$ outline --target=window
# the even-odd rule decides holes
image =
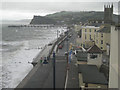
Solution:
[[[85,39],[87,39],[86,34],[85,35]]]
[[[103,40],[101,40],[101,44],[103,44]]]
[[[97,55],[90,55],[90,58],[93,59],[97,58]]]
[[[95,31],[96,33],[96,28]]]
[[[92,40],[91,35],[90,36],[90,40]]]
[[[91,33],[91,29],[89,29],[90,31]]]
[[[101,37],[103,37],[103,33],[101,33]]]
[[[87,32],[86,28],[85,31],[86,32]]]
[[[103,49],[103,47],[100,48]]]

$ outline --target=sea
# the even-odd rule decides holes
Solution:
[[[65,32],[66,30],[66,28],[62,27],[46,28],[45,26],[44,28],[38,27],[7,27],[10,25],[18,25],[22,23],[23,24],[22,22],[18,24],[14,23],[15,24],[9,23],[5,24],[1,24],[0,34],[2,38],[0,41],[0,54],[2,58],[0,60],[0,72],[3,72],[1,73],[0,74],[0,89],[3,88],[15,88],[25,77],[31,70],[33,67],[31,63],[36,56],[44,47],[46,45],[50,43],[56,39],[57,37],[57,33],[59,30],[59,35]]]

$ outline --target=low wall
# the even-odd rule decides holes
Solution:
[[[56,53],[58,49],[58,46],[66,39],[64,38],[68,38],[66,37],[70,34],[66,35],[60,37],[52,42],[54,44],[51,46],[50,53],[49,51],[48,55],[46,55],[49,59],[51,55],[53,51],[53,49]],[[47,45],[45,45],[45,46],[42,50],[41,52],[40,50],[40,54],[39,52],[37,56],[36,56],[31,64],[34,66],[38,63],[39,59],[37,58],[41,57],[41,55],[43,52],[47,47]]]

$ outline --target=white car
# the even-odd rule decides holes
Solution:
[[[76,50],[74,50],[73,53],[75,56],[77,54]]]
[[[68,52],[63,53],[66,55],[68,55]]]

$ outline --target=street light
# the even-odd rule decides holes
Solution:
[[[54,90],[55,90],[55,52],[53,52],[53,86]]]
[[[68,60],[68,54],[69,56],[68,49],[69,45],[68,44],[68,39],[67,41],[67,69],[69,69]],[[67,40],[68,38],[68,27],[67,29]]]
[[[57,40],[58,38],[58,28],[57,30]]]

